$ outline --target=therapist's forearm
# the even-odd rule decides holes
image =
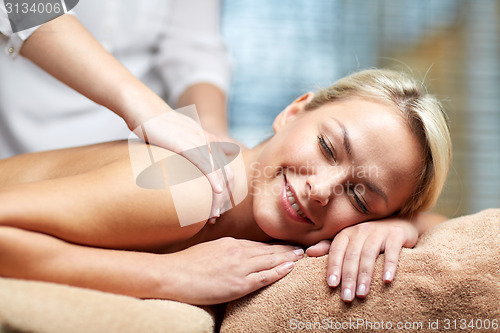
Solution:
[[[188,87],[180,97],[178,103],[177,107],[181,107],[189,105],[195,104],[202,125],[204,129],[212,133],[223,136],[227,136],[228,134],[227,116],[226,105],[226,96],[219,88],[214,85],[207,83],[199,83]]]
[[[106,107],[124,119],[129,127],[132,130],[146,120],[171,109],[164,101],[133,75],[108,52],[99,43],[76,18],[70,15],[64,15],[43,25],[28,38],[21,49],[21,55],[29,59],[41,68],[70,87],[97,103]]]

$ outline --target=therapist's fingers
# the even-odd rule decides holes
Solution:
[[[214,193],[211,212],[211,216],[216,216],[230,209],[241,201],[241,193],[235,192],[236,191],[242,191],[242,188],[236,188],[236,177],[235,170],[233,170],[233,163],[237,158],[241,158],[240,154],[242,149],[237,143],[222,141],[212,141],[210,144],[210,150],[213,158],[214,170],[222,173],[224,184],[224,191],[221,193]],[[246,179],[246,173],[244,169],[236,168],[238,172],[244,174],[238,174],[239,179]],[[215,137],[212,139],[216,140],[221,139],[220,137]]]
[[[228,137],[224,136],[219,136],[206,132],[206,136],[209,143],[210,152],[212,156],[214,164],[214,169],[217,171],[222,170],[223,182],[227,183],[232,189],[235,181],[235,175],[230,163],[235,160],[244,148],[241,144],[234,140]]]
[[[231,195],[231,189],[234,188],[235,176],[232,169],[228,164],[228,155],[237,156],[242,149],[237,143],[226,142],[226,138],[218,136],[203,130],[200,124],[191,117],[176,111],[169,111],[162,115],[149,120],[134,131],[138,136],[147,142],[163,147],[185,157],[204,174],[209,182],[213,192],[212,208],[207,218],[212,224],[221,213],[232,208]]]
[[[210,215],[211,218],[215,217],[216,218],[220,216],[220,214],[232,208],[230,187],[227,180],[227,176],[225,171],[225,167],[228,163],[227,157],[224,152],[221,148],[219,143],[215,143],[211,142],[209,146],[210,146],[211,155],[213,159],[213,168],[217,174],[222,177],[224,187],[222,192],[218,193],[214,191],[213,196],[212,205]]]
[[[214,135],[204,131],[200,124],[190,117],[176,111],[170,111],[148,121],[144,124],[145,131],[142,138],[151,143],[163,147],[183,156],[199,169],[206,177],[215,193],[222,193],[224,188],[224,181],[221,170],[214,170],[214,164],[208,142]]]
[[[228,156],[231,155],[237,156],[240,152],[242,147],[236,142],[229,138],[218,136],[207,131],[203,131],[206,144],[202,145],[203,149],[197,150],[195,152],[201,152],[201,154],[185,152],[182,154],[201,170],[201,172],[205,175],[211,186],[215,194],[224,194],[223,192],[233,188],[235,177],[232,169],[229,164]],[[220,213],[232,207],[227,207],[227,200],[222,200],[228,195],[221,195],[214,202],[210,217],[216,216]]]
[[[224,179],[221,170],[217,170],[215,163],[212,159],[212,156],[207,145],[205,145],[194,147],[190,149],[182,150],[179,154],[183,156],[196,166],[206,177],[215,193],[222,193],[224,189]]]
[[[215,167],[213,158],[209,144],[209,140],[213,135],[203,130],[201,125],[186,115],[180,114],[174,111],[170,113],[175,115],[170,120],[172,124],[178,126],[177,130],[177,136],[170,138],[171,142],[170,145],[174,147],[173,151],[183,156],[199,169],[206,177],[215,193],[222,193],[224,188],[224,180],[221,172]]]

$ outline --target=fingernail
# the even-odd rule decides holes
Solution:
[[[284,264],[283,268],[286,270],[290,270],[294,265],[294,263],[292,262],[288,262]]]
[[[346,288],[347,289],[344,289],[343,293],[343,297],[344,301],[351,301],[352,299],[352,293],[350,289]]]
[[[215,214],[218,218],[220,215],[220,208],[217,208],[216,212],[215,213]]]
[[[384,277],[384,281],[388,282],[392,281],[391,280],[392,275],[390,271],[386,271],[388,272],[385,272]]]
[[[360,284],[358,287],[357,294],[359,295],[363,295],[364,297],[366,290],[366,286],[364,284]]]
[[[305,251],[301,248],[294,250],[293,252],[299,256],[303,256],[304,252]]]
[[[208,223],[213,224],[215,224],[216,220],[216,219],[212,217],[212,219],[211,217],[208,221]]]
[[[328,285],[332,287],[336,287],[338,284],[337,278],[336,275],[333,274],[329,276],[327,280]]]

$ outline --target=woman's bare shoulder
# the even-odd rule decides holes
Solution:
[[[0,168],[2,172],[0,175],[0,187],[17,184],[34,182],[76,175],[95,170],[121,159],[128,158],[128,146],[127,141],[114,141],[110,142],[90,145],[86,146],[62,149],[18,155],[4,160],[0,160]]]

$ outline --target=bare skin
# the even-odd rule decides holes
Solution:
[[[376,256],[364,256],[355,263],[353,253],[360,253],[364,247],[370,246],[373,253],[386,252],[386,270],[394,276],[400,247],[413,247],[419,235],[416,227],[404,220],[383,223],[379,221],[359,223],[391,215],[413,190],[411,183],[402,189],[399,178],[411,173],[419,166],[411,162],[419,160],[419,148],[397,116],[388,108],[365,100],[352,100],[307,113],[301,111],[310,96],[306,94],[291,104],[275,122],[276,136],[269,142],[244,153],[250,193],[241,204],[222,215],[214,226],[204,221],[180,228],[169,190],[148,190],[136,186],[129,160],[127,142],[119,142],[20,156],[0,162],[0,245],[0,275],[21,278],[51,281],[140,297],[165,298],[197,304],[212,304],[232,300],[280,279],[291,271],[293,262],[301,258],[303,251],[290,246],[262,244],[277,239],[309,246],[337,235],[330,249],[343,248],[343,258],[333,256],[329,274],[335,273],[340,281],[339,262],[343,260],[342,277],[345,281],[343,299],[351,302],[357,284],[369,284]],[[387,192],[388,204],[368,192],[362,200],[375,210],[369,214],[360,212],[359,204],[348,191],[341,197],[332,191],[334,186],[319,188],[325,184],[325,179],[343,184],[348,179],[326,178],[324,173],[331,169],[338,176],[348,177],[349,173],[337,173],[343,162],[340,154],[335,165],[323,153],[317,142],[318,121],[332,113],[350,129],[353,138],[359,137],[352,147],[362,158],[355,163],[373,163],[384,172],[374,180]],[[274,172],[267,176],[256,176],[255,171],[269,169],[286,170],[286,175],[311,223],[302,222],[288,212],[280,193],[269,192],[264,196],[257,194],[268,186],[283,183],[283,172]],[[398,163],[398,151],[378,157],[386,142],[363,134],[378,135],[369,116],[361,113],[355,123],[356,111],[370,109],[376,119],[383,118],[393,126],[401,151],[415,154]],[[294,174],[289,171],[294,164],[307,160],[326,168],[314,168]],[[309,250],[309,254],[325,254],[325,243]],[[381,145],[369,147],[361,144],[366,139]],[[302,150],[298,157],[293,139],[301,144]],[[211,196],[211,189],[208,183],[200,190]],[[335,132],[328,132],[332,143],[338,143]],[[383,173],[394,166],[401,174]],[[259,162],[257,170],[250,167],[252,162]],[[372,230],[368,233],[357,231],[366,229],[368,224]],[[366,296],[366,288],[357,294],[361,297]],[[388,138],[387,144],[392,145],[393,138]],[[346,166],[353,163],[345,159]]]
[[[291,271],[294,262],[302,256],[303,250],[297,251],[293,246],[271,245],[226,237],[219,239],[218,235],[242,237],[243,230],[228,228],[222,223],[210,226],[206,221],[180,228],[172,206],[165,205],[164,199],[169,197],[168,189],[159,194],[136,186],[131,173],[127,142],[113,142],[91,146],[18,156],[0,162],[0,200],[3,204],[0,219],[0,259],[2,276],[56,282],[145,298],[163,298],[198,304],[212,304],[229,301],[276,281]],[[165,252],[167,246],[175,244],[179,249],[188,247],[186,240],[199,232],[206,224],[207,230],[200,241],[218,239],[173,254],[152,254],[156,252]],[[123,249],[135,251],[117,251],[111,249]],[[212,195],[209,186],[206,195]]]
[[[77,244],[109,248],[135,250],[146,250],[156,252],[171,252],[171,249],[179,250],[195,244],[224,237],[244,238],[257,241],[269,241],[274,240],[252,225],[224,223],[225,218],[221,218],[218,224],[207,226],[205,221],[180,228],[169,190],[150,190],[141,188],[135,184],[130,165],[128,144],[125,140],[108,143],[33,154],[22,155],[9,159],[0,161],[0,170],[16,170],[15,174],[4,172],[0,177],[0,199],[9,209],[2,210],[2,224],[9,225],[51,235]],[[94,207],[90,213],[88,207]],[[186,241],[195,235],[195,239]],[[28,206],[23,202],[31,202]]]
[[[21,49],[21,55],[30,60],[48,73],[90,99],[110,109],[125,120],[129,128],[133,130],[147,120],[168,111],[172,110],[163,100],[136,78],[108,52],[95,39],[73,15],[64,15],[43,25],[28,38]],[[181,107],[196,104],[204,128],[215,134],[227,136],[226,111],[226,96],[221,90],[212,84],[201,82],[188,87],[181,95],[178,102],[174,107]],[[169,148],[168,142],[169,138],[165,138],[165,146]],[[162,146],[161,142],[157,143]]]
[[[124,119],[130,130],[149,142],[181,154],[188,149],[205,144],[207,140],[212,141],[228,140],[226,117],[226,96],[219,88],[212,84],[203,82],[195,83],[184,91],[174,107],[181,107],[194,104],[197,108],[204,131],[188,117],[172,112],[172,107],[134,76],[88,32],[82,24],[73,15],[64,15],[44,24],[27,39],[21,50],[21,55],[31,61],[52,76],[98,104],[104,106]],[[221,193],[222,176],[216,173],[207,175],[215,194]],[[137,129],[149,120],[168,113],[167,121],[148,123],[148,138],[142,137],[143,132]],[[191,162],[199,166],[204,162],[192,156]],[[217,209],[218,200],[214,200],[213,211]]]

